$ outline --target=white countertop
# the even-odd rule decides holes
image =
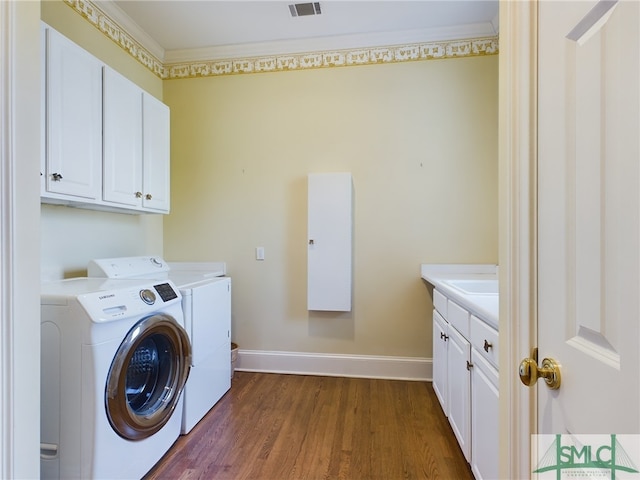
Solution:
[[[421,269],[421,277],[446,296],[454,301],[474,315],[498,330],[499,306],[499,294],[467,294],[444,282],[452,280],[497,280],[498,267],[494,265],[469,265],[457,264],[453,265],[433,264],[422,264]]]

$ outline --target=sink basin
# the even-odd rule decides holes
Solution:
[[[476,279],[472,280],[449,280],[444,282],[466,294],[499,294],[499,289],[498,280],[494,279],[480,280],[482,279]]]

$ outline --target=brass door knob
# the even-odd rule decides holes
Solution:
[[[544,358],[540,367],[538,367],[537,360],[537,348],[532,353],[532,357],[523,359],[519,367],[519,375],[521,380],[524,385],[531,387],[537,382],[538,378],[544,378],[545,382],[550,389],[558,389],[561,384],[561,379],[560,368],[557,362],[551,358]]]

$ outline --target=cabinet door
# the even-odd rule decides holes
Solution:
[[[143,98],[143,193],[142,204],[145,210],[151,210],[165,213],[169,213],[170,203],[170,116],[169,107],[145,92]]]
[[[447,367],[448,325],[439,313],[434,309],[433,314],[433,389],[443,409],[444,413],[448,416],[449,409],[447,391],[448,387],[447,382],[448,369]]]
[[[472,421],[471,429],[472,437],[471,445],[472,457],[471,467],[476,480],[499,478],[498,469],[499,456],[498,452],[499,394],[498,385],[499,379],[497,370],[474,349],[472,349],[472,359],[473,367],[471,371]]]
[[[325,174],[309,174],[308,182],[308,309],[324,311],[351,311],[352,275],[352,181],[351,173],[327,173]]]
[[[47,27],[44,33],[46,37],[45,150],[44,193],[58,194],[75,198],[96,200],[100,198],[101,186],[102,142],[102,64],[93,56],[54,30]]]
[[[470,417],[471,413],[470,402],[470,377],[468,366],[470,359],[470,343],[458,332],[450,326],[448,345],[448,380],[449,422],[467,461],[470,462],[471,454]]]
[[[123,206],[140,207],[142,202],[142,90],[133,83],[110,68],[105,67],[104,76],[104,146],[103,199],[107,202],[115,203]]]

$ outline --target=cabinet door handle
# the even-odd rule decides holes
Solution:
[[[445,341],[449,340],[447,339],[450,337],[443,332],[441,332],[440,337],[442,339]]]
[[[57,173],[53,173],[52,176],[53,181],[59,181],[63,179],[63,176],[61,174]]]
[[[141,198],[142,196],[142,192],[138,191],[136,192],[135,193],[135,198]]]
[[[471,370],[471,367],[472,369],[474,365],[467,360],[466,362],[466,366],[467,370]]]
[[[492,343],[488,342],[485,338],[484,343],[484,347],[483,347],[486,353],[487,351],[487,354],[492,347]]]
[[[145,197],[146,200],[150,200],[152,199],[152,195],[150,194],[146,194]]]

